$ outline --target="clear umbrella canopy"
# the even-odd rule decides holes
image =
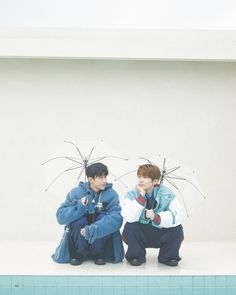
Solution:
[[[156,155],[158,156],[147,158],[143,157],[130,162],[130,170],[113,180],[116,181],[122,180],[126,185],[130,189],[134,188],[137,182],[137,170],[139,165],[148,164],[153,164],[159,167],[161,171],[161,177],[158,183],[166,186],[173,191],[180,201],[185,209],[186,215],[188,217],[202,201],[205,197],[202,191],[198,180],[194,171],[183,165],[182,165],[171,159],[161,155]],[[132,166],[131,162],[133,162]]]
[[[101,140],[96,143],[93,141],[80,141],[76,142],[72,141],[65,141],[57,150],[53,156],[41,164],[45,167],[45,180],[46,186],[45,191],[51,190],[55,191],[62,186],[67,186],[67,189],[78,185],[80,181],[87,181],[85,173],[86,167],[92,164],[100,162],[106,165],[109,171],[108,182],[111,182],[120,175],[127,169],[127,159],[118,154],[108,145],[102,140]],[[118,190],[126,187],[122,179],[116,180],[115,186]]]

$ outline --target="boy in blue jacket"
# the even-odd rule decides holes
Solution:
[[[128,244],[128,249],[125,256],[129,263],[134,266],[138,266],[146,261],[146,248],[160,248],[158,259],[159,262],[170,266],[177,266],[180,259],[179,254],[179,249],[183,239],[183,229],[181,223],[185,215],[182,207],[179,203],[173,192],[162,184],[158,184],[161,175],[159,167],[149,164],[139,166],[137,173],[138,179],[138,183],[135,189],[127,193],[122,211],[122,215],[126,221],[122,237],[124,242]]]
[[[96,163],[87,167],[85,172],[88,179],[86,183],[80,182],[79,186],[72,189],[67,195],[66,200],[58,209],[56,215],[59,224],[70,224],[73,249],[71,249],[71,258],[70,263],[73,265],[81,265],[88,257],[92,258],[97,265],[103,265],[107,261],[115,263],[123,261],[124,252],[119,230],[122,224],[122,217],[120,213],[121,209],[119,203],[119,198],[117,192],[113,189],[111,184],[107,182],[108,169],[103,163]]]

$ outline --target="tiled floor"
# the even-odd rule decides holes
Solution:
[[[184,242],[181,248],[181,254],[182,260],[177,267],[173,268],[157,263],[157,250],[153,249],[148,249],[147,262],[139,267],[134,267],[128,264],[125,260],[121,263],[117,264],[112,264],[108,263],[103,266],[97,266],[91,261],[86,261],[82,266],[72,266],[68,264],[58,264],[53,262],[50,257],[58,242],[8,241],[4,241],[0,243],[0,275],[79,275],[156,275],[172,275],[176,276],[187,275],[236,275],[236,243],[213,243],[206,242],[202,243],[198,242],[196,243]]]

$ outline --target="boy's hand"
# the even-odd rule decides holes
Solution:
[[[138,185],[136,185],[136,188],[137,192],[141,194],[141,196],[143,196],[144,197],[146,192],[144,191],[146,190],[142,189],[144,188]]]
[[[88,200],[87,196],[83,196],[85,197],[81,198],[81,201],[82,205],[86,206],[88,204]]]
[[[151,209],[151,210],[146,209],[146,218],[149,219],[153,220],[155,215],[154,212],[155,211]]]
[[[84,237],[85,237],[85,228],[83,228],[80,230],[80,234]]]

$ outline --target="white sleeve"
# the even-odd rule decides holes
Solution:
[[[171,202],[167,211],[165,211],[158,213],[161,218],[161,222],[160,222],[159,226],[164,228],[168,228],[177,226],[182,223],[186,215],[183,208],[176,197],[171,201]]]
[[[123,217],[125,221],[130,223],[139,221],[139,218],[144,208],[143,206],[138,203],[135,199],[133,200],[128,199],[130,198],[125,198],[124,203],[122,207],[121,214]]]

